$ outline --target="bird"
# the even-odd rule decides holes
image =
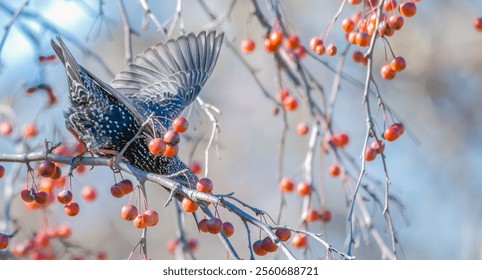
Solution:
[[[148,149],[147,144],[155,135],[162,135],[163,131],[171,126],[172,120],[179,116],[198,96],[203,86],[213,71],[217,61],[223,40],[223,34],[218,34],[214,31],[208,33],[204,31],[197,34],[191,33],[154,45],[138,55],[109,83],[103,81],[78,63],[60,36],[57,36],[57,42],[51,39],[51,44],[56,54],[64,66],[67,78],[68,90],[68,105],[64,114],[67,129],[85,146],[86,150],[98,156],[112,158],[119,154],[129,142],[131,142],[122,155],[130,164],[142,170],[162,175],[177,175],[169,178],[190,188],[194,188],[198,178],[179,157],[154,156]],[[156,125],[150,126],[142,132],[142,136],[133,140],[145,121],[154,115],[158,121]]]

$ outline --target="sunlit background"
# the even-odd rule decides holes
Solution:
[[[395,227],[400,245],[399,257],[403,259],[482,259],[482,112],[479,107],[482,102],[482,60],[480,56],[482,33],[474,31],[472,20],[482,15],[482,1],[424,1],[417,4],[417,16],[406,20],[404,29],[389,40],[394,52],[407,60],[407,69],[391,82],[375,77],[385,100],[410,131],[400,139],[387,145],[386,158],[392,186],[391,191],[404,206],[392,205]],[[228,48],[223,47],[215,70],[200,96],[220,109],[219,159],[213,149],[210,154],[210,175],[218,193],[234,192],[237,197],[276,216],[280,199],[277,184],[278,149],[282,126],[281,117],[272,115],[272,103],[264,97],[251,76]],[[62,112],[66,105],[66,82],[63,68],[59,62],[42,68],[37,62],[38,55],[51,55],[50,41],[56,34],[47,32],[32,18],[25,16],[18,22],[43,35],[35,47],[26,37],[19,24],[14,24],[1,52],[0,97],[4,104],[10,104],[19,118],[19,125],[36,120],[41,131],[49,133],[28,141],[38,150],[42,149],[42,139],[57,140],[60,136],[50,133],[55,126],[66,136]],[[125,66],[122,22],[116,1],[105,1],[103,17],[99,17],[99,1],[30,1],[26,10],[38,13],[57,27],[80,63],[107,81],[113,78],[98,61],[85,53],[76,43],[99,55],[114,74]],[[140,231],[120,218],[119,212],[126,199],[114,199],[108,190],[114,179],[108,168],[97,168],[73,178],[74,196],[78,195],[82,186],[90,184],[97,188],[100,198],[93,202],[81,202],[81,215],[67,219],[60,206],[52,207],[52,224],[66,220],[73,225],[72,242],[91,250],[105,250],[110,258],[126,259],[140,238]],[[257,50],[245,58],[259,71],[258,75],[267,89],[276,93],[275,66],[272,57],[262,50],[263,34],[255,19],[250,20],[250,6],[239,0],[232,13],[221,26],[227,31],[225,40],[234,40],[236,45],[250,34],[257,44]],[[290,27],[306,45],[312,36],[321,34],[343,1],[282,1]],[[340,95],[336,105],[335,129],[347,131],[351,138],[348,151],[357,157],[361,152],[365,130],[365,115],[362,100],[363,89],[342,80]],[[347,226],[345,194],[339,181],[324,177],[318,180],[326,194],[326,206],[334,212],[333,220],[325,225],[317,223],[310,229],[325,232],[324,238],[337,248],[345,249]],[[165,249],[166,242],[176,236],[176,228],[174,206],[162,207],[168,196],[160,187],[149,185],[149,203],[161,214],[160,225],[148,232],[148,249],[152,259],[174,258]],[[294,133],[297,122],[309,119],[309,112],[304,107],[289,115],[290,131],[287,140],[284,173],[299,178],[309,139]],[[151,20],[148,29],[144,29],[143,11],[137,1],[124,1],[131,23],[138,36],[133,36],[134,54],[162,40]],[[192,218],[188,215],[185,222],[190,236],[200,239],[197,257],[204,259],[224,259],[228,255],[216,236],[198,233]],[[197,32],[215,25],[200,9],[197,1],[183,1],[183,16],[186,32]],[[41,110],[46,98],[40,94],[26,95],[24,89],[43,78],[54,86],[59,102],[54,111]],[[223,217],[233,222],[237,231],[232,239],[241,256],[249,258],[246,235],[242,222],[231,213],[222,212]],[[300,221],[301,198],[289,194],[287,208],[283,213],[282,223],[297,227]],[[353,254],[361,259],[380,259],[380,252],[369,236],[363,236]],[[25,227],[34,229],[40,215],[25,209],[19,198],[11,213]],[[152,12],[164,23],[174,14],[176,1],[150,1]],[[208,119],[194,107],[189,120],[198,130],[192,133],[209,133]],[[326,89],[330,89],[334,75],[314,62],[309,68],[320,75]],[[348,59],[346,65],[346,72],[363,82],[366,69]],[[377,206],[372,213],[377,228],[388,237],[388,230]],[[384,174],[380,161],[368,164],[368,174],[383,180]],[[206,1],[218,15],[227,10],[230,1]],[[383,46],[379,44],[375,56],[375,68],[379,68],[385,61]],[[334,43],[344,47],[344,40],[338,21],[334,27]],[[0,153],[14,153],[14,143],[1,139]],[[199,148],[194,152],[194,158],[203,161],[206,141],[202,141]],[[0,8],[0,26],[5,26],[11,17]],[[324,60],[334,67],[340,56],[325,57]],[[2,5],[17,8],[21,1],[2,1]],[[349,17],[356,9],[348,6],[340,18]],[[180,152],[184,160],[190,159],[190,146]],[[314,247],[322,252],[310,252],[316,259],[324,257],[322,247]],[[298,257],[302,251],[293,250]]]

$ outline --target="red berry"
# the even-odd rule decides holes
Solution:
[[[319,37],[313,37],[310,41],[310,49],[316,52],[317,47],[322,46],[324,45],[323,40]]]
[[[115,185],[111,186],[110,191],[112,195],[113,196],[117,198],[121,198],[124,194],[122,192],[118,187],[118,184],[113,184]]]
[[[293,182],[290,178],[286,177],[285,177],[280,181],[279,186],[280,190],[283,192],[289,192],[293,191],[294,187],[294,183]]]
[[[298,183],[297,187],[297,191],[300,196],[305,196],[310,194],[312,190],[310,189],[312,189],[311,185],[304,181]]]
[[[330,44],[326,47],[326,52],[328,56],[335,56],[337,53],[337,47],[333,44],[332,43]]]
[[[183,117],[178,117],[173,121],[172,126],[173,130],[179,133],[183,133],[187,131],[189,127],[189,124],[187,120]]]
[[[79,213],[80,209],[79,204],[75,202],[71,202],[71,203],[64,205],[64,212],[69,216],[75,216]]]
[[[385,0],[383,4],[383,10],[387,11],[391,11],[395,9],[397,7],[397,3],[396,0]]]
[[[392,60],[390,64],[392,69],[397,72],[399,72],[405,69],[406,67],[406,63],[405,59],[401,56],[398,56]]]
[[[291,243],[294,247],[298,248],[302,248],[307,246],[307,236],[304,234],[300,233],[296,233],[293,237]]]
[[[208,232],[212,233],[213,234],[217,234],[222,231],[223,226],[223,222],[218,218],[212,218],[208,220],[207,224]]]
[[[298,101],[295,96],[289,95],[283,100],[282,104],[284,109],[289,110],[287,111],[292,111],[296,110],[296,109],[298,105]]]
[[[9,121],[1,121],[0,124],[0,134],[4,135],[2,136],[7,136],[11,134],[13,130],[13,126],[11,122]]]
[[[402,3],[399,7],[399,13],[406,17],[411,17],[415,15],[417,11],[417,9],[415,3],[411,2],[404,2],[406,3]]]
[[[333,134],[331,138],[336,147],[342,148],[346,146],[349,142],[349,137],[346,133],[340,132],[341,133]]]
[[[269,236],[268,236],[264,238],[262,242],[262,247],[265,251],[270,252],[275,252],[278,248],[278,247]]]
[[[24,188],[23,190],[22,188],[21,194],[20,192],[22,200],[26,202],[30,202],[34,201],[35,197],[33,192],[32,189],[30,189]]]
[[[376,158],[377,154],[377,150],[376,150],[371,147],[368,147],[366,148],[365,157],[364,157],[366,161],[372,161]]]
[[[366,47],[369,46],[370,42],[371,39],[369,34],[368,33],[364,31],[361,31],[356,34],[355,41],[356,44],[362,47]]]
[[[60,191],[57,196],[57,200],[61,203],[63,204],[67,204],[71,202],[73,197],[72,193],[70,191],[63,189],[65,190]]]
[[[319,219],[320,219],[320,214],[317,210],[313,209],[308,209],[306,213],[305,212],[304,220],[307,222],[313,222]]]
[[[152,209],[149,209],[145,211],[143,215],[144,215],[146,221],[146,225],[149,227],[151,227],[157,225],[159,221],[159,215],[156,211]]]
[[[201,164],[197,161],[193,161],[188,165],[192,172],[197,175],[198,174],[200,173],[202,168]]]
[[[6,249],[8,247],[9,243],[9,236],[5,234],[1,233],[0,234],[0,250]]]
[[[482,18],[476,18],[473,22],[473,24],[474,28],[478,31],[482,31]]]
[[[277,51],[279,47],[279,45],[273,45],[271,41],[269,39],[265,39],[264,44],[264,48],[266,52],[271,53]]]
[[[337,163],[333,163],[335,164],[332,164],[328,170],[328,173],[333,176],[335,176],[335,177],[339,175],[341,170],[339,165]]]
[[[322,221],[325,222],[325,223],[330,221],[332,217],[332,214],[330,210],[325,210],[321,212],[320,216],[319,216]]]
[[[194,252],[198,248],[199,244],[198,240],[195,238],[190,238],[188,241],[188,245],[190,250]]]
[[[288,90],[284,88],[282,88],[277,94],[277,99],[282,102],[289,96],[290,96],[290,94]]]
[[[251,39],[246,39],[241,42],[241,50],[246,53],[250,53],[254,50],[256,46],[255,42]]]
[[[223,226],[223,231],[226,236],[229,237],[233,235],[234,231],[234,227],[232,223],[228,222],[224,222],[222,228]]]
[[[291,236],[291,231],[287,229],[283,228],[279,228],[281,229],[277,229],[275,233],[282,242],[285,242],[289,240]]]
[[[173,146],[177,145],[180,141],[180,134],[177,132],[173,130],[168,130],[164,135],[163,139],[166,144],[172,146]]]
[[[151,153],[156,156],[160,156],[161,155],[165,152],[166,148],[166,143],[160,138],[153,138],[148,144],[148,148]]]
[[[44,191],[34,192],[34,197],[35,201],[39,204],[45,204],[47,202],[48,198],[48,193]]]
[[[376,150],[377,153],[380,154],[384,151],[385,145],[383,141],[381,140],[376,140],[369,146],[373,149]]]
[[[401,123],[395,123],[391,125],[395,127],[399,130],[400,137],[403,133],[404,133],[405,129],[404,125]]]
[[[131,221],[135,219],[138,215],[138,210],[136,206],[130,204],[126,204],[122,207],[121,212],[121,216],[124,220]]]
[[[122,180],[116,184],[118,189],[121,191],[122,195],[126,195],[132,192],[134,188],[132,181],[131,181],[127,179],[123,179],[125,180]]]
[[[201,192],[207,193],[211,193],[213,189],[213,182],[208,178],[201,178],[196,184],[196,189]]]
[[[50,177],[55,174],[56,168],[56,167],[54,163],[48,160],[45,160],[39,165],[38,170],[38,174],[43,177],[49,178]]]
[[[362,52],[358,50],[356,51],[352,54],[352,58],[354,62],[359,63],[363,63],[365,59],[363,52]]]
[[[166,247],[169,253],[174,254],[175,251],[179,243],[179,240],[177,239],[170,239],[168,242],[167,240]]]
[[[208,219],[204,218],[205,219],[201,219],[198,224],[198,227],[200,231],[205,233],[208,232]]]
[[[184,197],[182,201],[182,207],[185,212],[196,212],[200,205],[190,199],[186,197]]]
[[[252,247],[255,254],[259,256],[263,256],[267,254],[267,252],[264,248],[263,250],[263,240],[258,240],[254,242]]]
[[[3,165],[0,165],[0,178],[4,178],[3,177],[5,174],[5,169]]]
[[[297,134],[302,135],[306,135],[309,131],[309,127],[307,123],[305,122],[300,122],[299,124],[298,122],[297,129]]]
[[[81,194],[82,198],[86,201],[91,201],[95,200],[97,196],[97,192],[92,186],[88,185],[89,186],[86,186],[82,189]]]
[[[56,166],[54,174],[50,177],[50,179],[55,180],[59,179],[62,175],[62,171],[60,167],[58,166]]]

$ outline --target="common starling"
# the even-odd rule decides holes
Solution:
[[[160,136],[165,129],[170,127],[173,119],[180,115],[185,108],[195,100],[204,84],[214,69],[222,43],[223,34],[216,36],[216,32],[202,32],[197,36],[192,33],[164,43],[160,43],[146,50],[134,58],[132,63],[128,64],[124,70],[115,76],[114,80],[109,84],[103,81],[78,64],[60,37],[57,37],[59,42],[51,41],[53,48],[65,67],[69,89],[69,105],[64,114],[68,130],[72,132],[76,138],[84,144],[88,151],[103,157],[114,157],[133,138],[150,115],[154,114],[161,124],[154,126],[155,134]],[[153,156],[148,150],[147,143],[154,135],[151,125],[141,136],[131,143],[122,156],[132,165],[145,171],[163,175],[169,175],[180,172],[180,174],[171,179],[192,188],[197,181],[196,177],[178,157]]]

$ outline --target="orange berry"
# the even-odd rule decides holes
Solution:
[[[258,240],[254,242],[252,246],[254,253],[259,256],[263,256],[267,254],[267,251],[264,249],[263,248],[262,243],[263,245],[263,240]]]
[[[399,7],[399,13],[405,17],[411,17],[415,15],[417,11],[417,9],[415,3],[411,2],[404,2],[406,3],[402,3]]]
[[[326,50],[324,45],[322,44],[317,46],[316,45],[315,51],[314,49],[315,53],[317,53],[318,55],[322,55],[324,54]]]
[[[307,123],[305,122],[300,122],[299,124],[298,122],[297,129],[297,134],[302,135],[306,135],[309,131],[309,127]]]
[[[142,215],[138,215],[133,221],[134,226],[139,229],[142,229],[147,227],[147,223],[146,219],[147,217],[145,215],[141,214]]]
[[[283,39],[283,34],[281,31],[277,30],[274,30],[270,32],[269,36],[269,40],[272,45],[276,46],[276,48],[279,47]]]
[[[211,193],[213,189],[214,186],[212,181],[208,178],[201,178],[196,184],[196,189],[201,192],[207,193]]]
[[[363,52],[362,52],[359,50],[355,51],[352,55],[352,58],[354,62],[358,63],[362,63],[365,59]]]
[[[294,34],[290,36],[289,36],[287,40],[285,42],[287,48],[292,50],[296,49],[300,47],[300,41],[298,36]]]
[[[173,130],[179,133],[183,133],[187,131],[189,127],[189,123],[188,122],[184,117],[180,116],[180,117],[175,118],[172,124],[172,126]]]
[[[264,43],[263,43],[265,51],[269,53],[271,53],[277,51],[279,47],[279,45],[273,45],[271,41],[269,39],[265,39]]]
[[[96,199],[97,195],[97,191],[91,186],[90,185],[83,187],[83,188],[81,192],[81,197],[86,201],[92,201]]]
[[[298,248],[302,248],[307,246],[307,244],[308,240],[306,235],[301,233],[296,233],[293,237],[291,243],[294,247]]]
[[[80,212],[80,208],[78,204],[79,203],[74,202],[70,202],[69,204],[64,205],[64,212],[69,216],[75,216]]]
[[[361,3],[362,0],[348,0],[348,4],[349,3],[353,5],[356,5]]]
[[[293,191],[294,187],[294,183],[293,182],[290,178],[286,177],[285,177],[280,181],[279,186],[280,190],[283,192],[289,192]]]
[[[405,69],[406,67],[406,63],[405,59],[401,56],[398,56],[392,60],[390,64],[392,69],[397,72],[399,72]]]
[[[312,190],[312,189],[311,185],[304,181],[303,181],[299,183],[298,183],[297,187],[297,191],[300,196],[305,196],[310,194]]]
[[[357,44],[356,42],[356,38],[358,34],[359,33],[355,31],[351,31],[353,32],[347,33],[346,37],[347,41],[351,44]]]
[[[37,136],[38,132],[36,125],[32,123],[28,123],[30,124],[26,124],[23,128],[23,136],[26,138]]]
[[[248,39],[243,40],[241,43],[241,50],[245,53],[250,53],[255,50],[256,45],[254,41],[254,40],[248,38]]]
[[[404,133],[405,129],[404,125],[401,123],[395,123],[391,125],[397,128],[398,128],[400,136]]]
[[[164,156],[169,157],[173,157],[177,155],[179,151],[179,145],[170,146],[172,145],[166,145],[166,149],[164,153]]]
[[[277,96],[278,101],[282,102],[283,101],[289,96],[290,96],[290,94],[288,90],[284,88],[283,88],[278,91]]]
[[[393,15],[389,17],[388,22],[389,27],[393,28],[395,30],[399,30],[403,27],[404,23],[404,18],[398,15]]]
[[[56,229],[55,234],[58,237],[63,238],[67,238],[71,236],[72,232],[72,230],[70,226],[65,224],[63,225],[61,225]]]
[[[383,10],[387,11],[391,11],[395,9],[397,6],[397,2],[394,0],[385,0],[383,4]]]
[[[327,55],[330,56],[335,56],[337,54],[337,50],[336,46],[332,43],[331,44],[327,46],[326,51]]]
[[[200,205],[190,199],[186,197],[184,197],[182,201],[182,206],[184,211],[187,212],[196,212]]]
[[[377,154],[377,151],[371,147],[367,147],[366,149],[365,156],[366,157],[364,157],[366,161],[372,161],[376,158]]]
[[[228,237],[232,236],[234,232],[234,225],[233,227],[232,223],[228,222],[224,222],[222,228],[224,229],[222,229],[225,235]]]
[[[150,227],[157,225],[159,221],[159,215],[156,211],[152,209],[149,209],[145,211],[143,215],[145,219],[146,223],[147,226]]]
[[[342,24],[341,25],[343,30],[348,33],[349,32],[353,31],[355,29],[355,25],[354,21],[350,18],[345,18],[342,22]]]
[[[319,37],[313,37],[310,41],[310,49],[316,52],[316,48],[319,46],[320,46],[324,45],[323,40]]]
[[[384,131],[383,136],[387,141],[394,141],[399,138],[400,134],[400,131],[398,127],[393,125],[391,126],[390,126]]]
[[[370,42],[370,36],[367,32],[363,31],[361,31],[356,34],[355,41],[356,44],[362,47],[366,47],[369,46]]]
[[[349,137],[346,133],[342,132],[338,132],[340,133],[333,134],[331,138],[336,147],[342,148],[346,146],[349,142]]]
[[[313,222],[319,219],[320,219],[320,214],[317,210],[313,209],[308,209],[306,213],[305,212],[304,220],[307,222]]]
[[[298,102],[295,96],[289,95],[284,99],[282,104],[284,109],[289,110],[287,111],[292,111],[296,110],[297,106],[298,106]]]
[[[161,155],[165,152],[166,148],[166,143],[160,138],[153,138],[148,144],[148,148],[151,153],[156,156],[160,156]]]
[[[131,221],[135,219],[138,215],[138,210],[136,206],[130,204],[126,204],[122,207],[121,212],[121,216],[124,220]]]
[[[0,124],[0,134],[4,135],[2,136],[7,136],[11,134],[13,130],[13,126],[11,122],[9,121],[1,121]]]
[[[65,190],[60,191],[57,196],[57,200],[61,203],[63,204],[67,204],[71,202],[73,197],[72,193],[68,190],[67,190],[63,189]]]
[[[328,170],[328,173],[333,176],[339,176],[341,170],[339,165],[335,163],[333,164],[332,164]]]
[[[291,231],[287,229],[283,228],[278,228],[275,233],[282,242],[285,242],[289,240],[291,236]]]
[[[393,70],[390,64],[383,65],[380,71],[380,74],[383,79],[391,80],[392,79],[396,77],[396,71]]]

